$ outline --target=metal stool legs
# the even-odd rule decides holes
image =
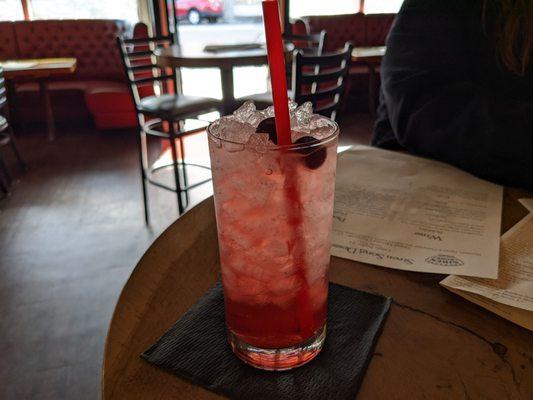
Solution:
[[[11,180],[11,178],[6,166],[0,154],[0,190],[5,194],[3,195],[8,195],[9,193],[9,188]]]
[[[177,135],[176,134],[176,124],[169,121],[170,127],[170,140],[171,152],[173,164],[174,175],[176,188],[176,192],[178,204],[178,209],[180,214],[184,213],[185,208],[183,204],[183,200],[181,195],[182,187],[180,181],[179,170],[179,166],[177,153],[176,142]]]
[[[179,153],[181,156],[182,175],[183,181],[183,187],[186,188],[188,187],[188,181],[187,177],[186,168],[187,163],[185,161],[185,147],[183,142],[183,138],[179,135],[178,140],[179,148],[178,146]],[[185,190],[183,193],[185,197],[185,204],[189,204],[189,191]],[[182,124],[180,121],[179,125],[181,130]]]
[[[146,168],[147,168],[146,151],[146,135],[143,129],[141,127],[139,134],[139,141],[138,145],[139,151],[139,159],[141,174],[142,189],[143,197],[144,211],[145,223],[149,226],[149,209],[148,200]]]
[[[10,140],[10,144],[13,152],[16,158],[20,168],[25,171],[27,168],[26,164],[19,152],[18,149],[14,135],[13,130],[11,126],[10,125],[6,132]]]
[[[176,193],[178,211],[180,215],[185,211],[188,202],[187,185],[182,186],[182,179],[186,182],[185,166],[184,160],[180,161],[179,155],[183,155],[183,148],[182,139],[180,135],[179,126],[178,122],[157,120],[155,124],[160,126],[161,131],[157,132],[153,130],[154,125],[149,122],[145,123],[144,119],[140,119],[140,124],[139,147],[139,160],[141,172],[141,177],[144,207],[145,222],[148,226],[150,218],[149,206],[148,183],[151,183],[157,186]],[[148,134],[170,142],[170,148],[172,163],[164,166],[153,169],[149,166],[147,138]],[[158,182],[154,181],[151,177],[154,172],[166,167],[171,168],[174,175],[174,187],[170,187]],[[183,176],[181,175],[180,168],[183,172]]]
[[[2,179],[5,178],[5,182],[8,187],[10,186],[12,182],[12,178],[6,165],[1,155],[0,156],[0,170],[3,176]]]
[[[141,176],[143,187],[143,196],[145,208],[145,219],[147,224],[149,224],[149,210],[147,188],[149,184],[153,185],[171,192],[174,192],[176,196],[178,209],[180,215],[184,213],[189,203],[189,191],[210,181],[210,177],[188,185],[187,167],[201,168],[207,170],[211,170],[208,166],[192,163],[185,162],[183,136],[196,133],[201,131],[201,129],[185,132],[178,121],[165,120],[158,118],[154,118],[145,122],[141,116],[140,121],[140,127],[139,155],[141,167]],[[151,165],[148,155],[147,137],[155,137],[160,139],[169,141],[170,146],[164,152],[160,158]],[[156,179],[157,172],[166,171],[174,173],[173,183],[167,184],[166,182]],[[165,160],[170,149],[171,161]]]

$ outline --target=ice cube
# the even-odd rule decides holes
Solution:
[[[257,110],[255,105],[252,101],[248,100],[238,109],[231,115],[221,118],[218,124],[213,130],[214,135],[220,138],[242,144],[246,144],[251,139],[253,145],[264,146],[264,139],[253,136],[258,125],[264,120],[268,118],[274,117],[275,111],[272,105],[263,110]],[[289,100],[288,106],[291,120],[292,138],[293,142],[304,136],[311,136],[319,140],[329,136],[333,133],[333,126],[327,118],[313,114],[312,102],[307,102],[299,106],[294,101]]]
[[[274,117],[274,108],[271,104],[271,106],[269,106],[265,109],[262,111],[264,116],[264,118]]]
[[[333,134],[335,126],[330,120],[322,116],[314,114],[310,117],[308,125],[310,132],[311,136],[317,139],[323,139]]]
[[[251,100],[247,100],[241,107],[234,111],[233,115],[238,121],[243,122],[249,123],[251,117],[257,112],[255,104]]]
[[[322,116],[317,114],[313,114],[309,119],[308,124],[309,122],[309,129],[313,130],[316,129],[324,127],[331,127],[331,125],[326,118]]]
[[[260,123],[262,121],[266,118],[263,111],[257,111],[255,112],[249,116],[248,123],[256,128]]]
[[[251,135],[255,134],[255,127],[247,123],[238,120],[233,116],[227,116],[221,118],[217,126],[215,131],[215,135],[219,138],[224,140],[243,144],[247,143]]]
[[[237,120],[241,122],[246,123],[254,127],[257,127],[261,121],[269,116],[264,112],[267,110],[257,110],[255,104],[250,100],[248,100],[238,109],[234,112],[232,116]]]
[[[290,98],[288,104],[289,112],[291,113],[295,111],[298,107],[298,104],[292,100]]]
[[[266,152],[268,147],[272,146],[275,144],[270,141],[268,133],[254,133],[256,134],[250,136],[248,142],[246,143],[250,146],[254,146],[253,147],[257,152],[262,153]]]
[[[291,128],[293,131],[297,131],[301,133],[310,133],[309,125],[309,121],[313,114],[313,108],[311,102],[306,102],[295,109],[291,114]],[[293,142],[298,139],[293,137]]]
[[[295,109],[293,113],[293,116],[298,125],[308,125],[313,114],[313,106],[311,102],[305,102],[300,106]]]

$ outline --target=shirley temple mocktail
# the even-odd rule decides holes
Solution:
[[[230,344],[236,355],[246,362],[259,368],[277,370],[288,369],[308,362],[318,354],[325,338],[328,285],[328,270],[330,259],[330,237],[332,221],[338,126],[327,118],[312,114],[311,105],[307,103],[298,108],[291,103],[291,145],[277,146],[272,107],[258,112],[252,102],[247,102],[231,116],[223,117],[208,128],[223,285],[224,289],[226,320]]]

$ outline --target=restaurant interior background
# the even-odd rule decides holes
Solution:
[[[0,201],[0,308],[2,315],[0,322],[0,399],[93,399],[98,397],[103,346],[110,317],[121,289],[139,258],[159,233],[178,217],[175,195],[154,188],[150,189],[152,223],[148,227],[143,220],[137,154],[137,131],[135,126],[125,129],[98,129],[88,114],[75,110],[80,100],[71,100],[68,90],[51,91],[51,99],[57,133],[54,141],[47,141],[45,119],[36,85],[30,81],[17,89],[17,99],[13,100],[13,122],[20,151],[28,167],[22,170],[6,150],[5,160],[13,179],[9,191]],[[164,0],[0,0],[0,24],[10,21],[33,21],[61,19],[120,19],[130,27],[141,20],[155,30],[161,21]],[[223,0],[223,14],[216,18],[199,18],[187,11],[177,25],[180,43],[192,46],[221,43],[264,41],[259,0]],[[291,0],[288,8],[291,20],[307,15],[396,13],[401,5],[402,0],[333,0],[325,1]],[[373,112],[367,108],[367,89],[363,84],[350,99],[339,117],[341,129],[355,131],[355,136],[344,141],[366,142],[372,130]],[[222,97],[219,70],[181,68],[183,94]],[[263,92],[268,89],[268,75],[266,66],[235,68],[235,97]],[[194,150],[203,146],[205,138],[192,138],[185,145],[190,155],[204,161],[208,155]],[[212,188],[207,184],[191,193],[190,206],[211,194]],[[66,37],[47,40],[46,46],[61,48]],[[41,40],[37,32],[29,39],[37,49]],[[0,39],[0,52],[14,43]],[[27,118],[18,116],[18,105],[28,111]],[[218,0],[192,0],[188,3],[214,2]],[[74,30],[68,35],[87,35]]]

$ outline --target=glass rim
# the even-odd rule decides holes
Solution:
[[[264,146],[267,151],[276,151],[280,150],[293,151],[307,149],[320,146],[329,143],[338,137],[340,129],[338,124],[334,121],[324,116],[319,116],[332,126],[332,133],[325,137],[314,142],[300,143],[294,143],[287,145],[281,145],[273,144],[268,146]],[[209,124],[207,128],[208,138],[222,142],[240,146],[254,148],[259,146],[255,144],[244,143],[221,138],[215,135],[211,131],[213,126],[219,122],[220,118]]]

